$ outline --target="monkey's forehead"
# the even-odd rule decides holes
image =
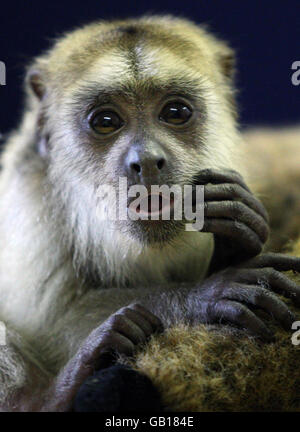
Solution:
[[[80,83],[87,88],[100,89],[111,93],[132,95],[141,93],[143,94],[147,93],[152,94],[172,88],[178,92],[185,90],[190,93],[198,92],[200,90],[204,75],[201,70],[193,68],[188,62],[183,61],[167,47],[156,47],[152,45],[147,45],[142,42],[130,48],[126,49],[122,49],[115,47],[103,54],[92,63],[85,71],[84,76],[84,81]]]
[[[168,18],[155,18],[149,19],[131,20],[109,23],[95,23],[68,34],[58,42],[48,55],[43,58],[46,63],[50,81],[59,82],[65,87],[79,78],[83,78],[88,81],[95,81],[100,80],[104,84],[111,85],[111,83],[135,79],[140,80],[152,78],[160,79],[162,83],[171,76],[176,77],[198,77],[210,75],[213,80],[218,73],[214,56],[216,49],[214,40],[202,29],[186,21]]]

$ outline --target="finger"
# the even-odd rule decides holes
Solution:
[[[242,266],[246,268],[255,268],[272,267],[279,271],[287,271],[292,270],[300,273],[300,258],[278,253],[267,253],[256,257],[242,264]]]
[[[137,303],[135,303],[129,306],[129,307],[134,310],[135,310],[141,314],[152,326],[155,331],[163,331],[163,326],[162,322],[157,316],[152,313],[147,309],[141,305]]]
[[[105,335],[104,335],[101,343],[98,348],[98,352],[100,356],[104,356],[108,353],[116,353],[123,354],[127,356],[131,356],[134,352],[135,348],[135,344],[132,341],[122,334],[116,331],[110,331]]]
[[[240,303],[233,301],[225,300],[221,300],[215,304],[214,311],[214,316],[215,320],[221,322],[225,320],[238,325],[243,328],[247,329],[253,334],[258,336],[264,340],[270,342],[274,340],[273,334],[259,318],[244,305]]]
[[[244,285],[234,283],[227,287],[224,291],[224,298],[232,300],[238,300],[255,306],[264,310],[280,322],[285,329],[290,330],[292,325],[296,318],[291,311],[290,311],[285,303],[281,301],[278,297],[268,290],[258,286]]]
[[[96,367],[94,366],[101,367],[106,363],[110,363],[112,359],[111,354],[116,352],[131,356],[135,348],[135,344],[129,339],[118,331],[112,330],[110,326],[107,330],[103,330],[103,326],[100,326],[91,333],[81,346],[77,356],[80,360],[81,368]],[[76,364],[77,366],[78,360]]]
[[[74,392],[79,384],[89,376],[93,374],[95,370],[107,367],[114,363],[117,354],[123,354],[130,357],[134,352],[135,346],[130,340],[118,332],[112,331],[104,331],[102,326],[93,331],[80,347],[75,356],[70,359],[57,378],[57,382],[60,382],[65,390],[69,392],[69,397]]]
[[[291,298],[295,303],[300,305],[300,286],[285,275],[276,270],[272,268],[265,268],[261,269],[251,269],[241,270],[237,273],[239,282],[243,282],[249,284],[264,284],[264,287],[271,289],[275,292],[283,294],[287,297]]]
[[[236,183],[249,192],[251,192],[242,177],[237,171],[231,170],[226,169],[221,171],[216,169],[206,169],[201,171],[193,178],[193,184],[198,185],[210,183],[214,184],[229,183]]]
[[[221,237],[225,237],[230,238],[238,244],[244,249],[248,256],[254,256],[259,254],[262,250],[263,245],[256,233],[248,227],[242,223],[237,222],[224,219],[204,219],[204,225],[202,231],[207,232],[213,233]]]
[[[141,328],[147,337],[151,335],[154,331],[154,329],[150,322],[139,312],[128,307],[127,307],[125,311],[124,312],[125,316]]]
[[[204,209],[204,216],[211,218],[229,218],[233,220],[244,224],[256,233],[262,242],[265,243],[267,239],[269,234],[269,230],[268,225],[262,217],[256,213],[251,209],[241,202],[235,201],[225,201],[217,202],[211,201],[213,202],[205,202]]]
[[[251,193],[247,191],[238,184],[225,183],[216,185],[212,184],[205,185],[204,190],[204,195],[205,201],[215,201],[238,200],[242,202],[264,218],[268,223],[269,219],[268,214],[262,203]]]
[[[109,323],[113,332],[118,332],[130,340],[135,344],[138,344],[146,340],[146,336],[142,329],[132,321],[125,316],[123,311],[123,313],[116,313],[109,319]]]

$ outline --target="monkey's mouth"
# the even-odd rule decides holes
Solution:
[[[136,206],[134,201],[130,204],[128,208],[130,213],[132,213],[137,217],[141,219],[155,219],[153,220],[162,219],[167,220],[172,218],[173,209],[174,205],[174,199],[171,197],[167,197],[160,193],[161,194],[148,194],[147,196],[140,198]]]

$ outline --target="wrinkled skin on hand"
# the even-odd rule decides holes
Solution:
[[[66,365],[55,380],[45,398],[46,402],[41,409],[43,411],[70,411],[76,394],[83,382],[97,370],[110,366],[114,361],[117,354],[122,354],[128,356],[132,355],[138,345],[145,342],[153,333],[162,331],[163,327],[161,321],[154,315],[142,306],[138,304],[134,304],[122,308],[113,314],[102,324],[91,332],[72,359]]]
[[[268,215],[263,205],[252,193],[244,181],[240,174],[235,171],[226,169],[222,171],[211,169],[206,169],[198,173],[194,180],[195,185],[204,185],[204,223],[203,232],[209,232],[214,234],[215,248],[210,268],[210,273],[240,262],[258,255],[262,250],[263,246],[267,239],[269,234]]]
[[[285,303],[273,292],[279,293],[293,300],[296,305],[300,307],[300,287],[281,272],[291,270],[300,272],[300,259],[279,254],[270,254],[259,256],[248,261],[237,267],[231,267],[210,276],[199,288],[192,291],[188,297],[188,309],[193,310],[192,321],[206,323],[229,323],[247,330],[252,334],[267,342],[271,342],[275,337],[255,312],[259,309],[263,310],[269,314],[282,325],[288,331],[296,318]]]

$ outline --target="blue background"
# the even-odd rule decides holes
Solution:
[[[134,16],[147,12],[160,13],[170,13],[190,18],[199,23],[207,23],[219,35],[230,42],[237,51],[238,67],[237,84],[240,90],[239,95],[240,116],[242,127],[256,124],[269,125],[299,123],[300,113],[300,86],[293,86],[291,82],[291,64],[300,58],[300,0],[201,0],[183,0],[118,1],[114,0],[106,1],[84,0],[80,1],[36,1],[10,2],[6,0],[0,6],[0,60],[5,62],[7,67],[7,86],[0,86],[0,132],[5,133],[18,124],[22,106],[22,83],[25,65],[35,56],[48,47],[51,39],[64,31],[95,19]]]

